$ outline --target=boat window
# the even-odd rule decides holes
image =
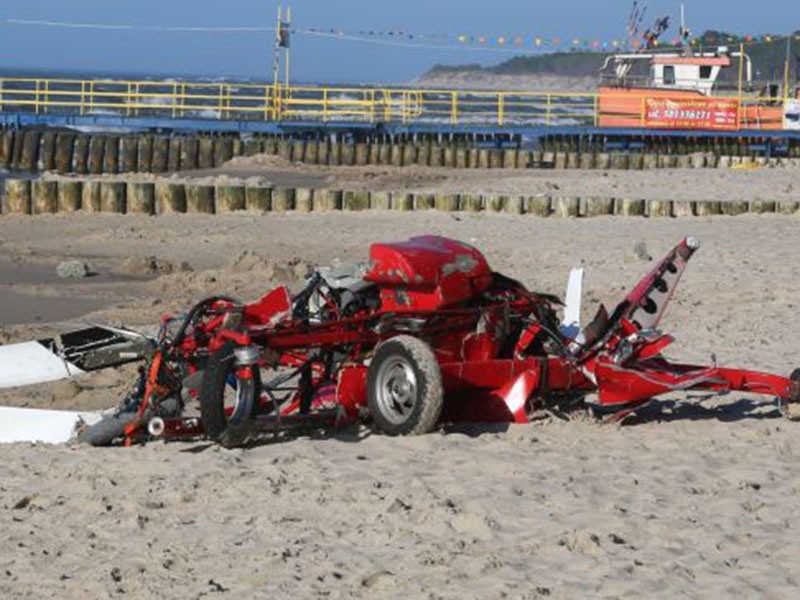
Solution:
[[[675,84],[675,67],[670,65],[671,66],[664,66],[663,80],[665,85],[671,85]]]
[[[712,67],[710,66],[700,66],[700,78],[703,79],[710,79],[711,77],[712,71]]]

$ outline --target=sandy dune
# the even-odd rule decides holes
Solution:
[[[799,580],[800,425],[782,420],[772,404],[745,394],[704,402],[679,395],[622,427],[556,419],[496,431],[473,426],[411,439],[391,439],[358,429],[262,444],[247,450],[225,451],[203,443],[151,444],[143,448],[101,450],[23,445],[0,447],[0,598],[205,597],[524,598],[627,597],[794,597]],[[799,218],[770,215],[676,221],[632,219],[552,220],[496,215],[373,213],[202,217],[49,216],[0,219],[0,264],[51,266],[65,257],[90,260],[105,279],[75,283],[50,280],[0,284],[0,292],[97,299],[103,307],[83,317],[141,326],[154,323],[159,315],[221,290],[252,298],[267,288],[269,279],[293,280],[303,265],[366,257],[367,243],[428,232],[458,236],[484,249],[492,265],[538,290],[562,294],[569,266],[587,266],[587,316],[602,301],[613,305],[649,266],[634,255],[633,244],[642,240],[655,258],[688,233],[705,243],[690,267],[663,325],[680,336],[672,355],[705,362],[714,351],[721,363],[789,373],[798,363],[800,337],[796,317],[800,286]],[[72,387],[48,386],[0,393],[2,404],[92,408],[114,404],[130,379],[124,374],[99,374]],[[11,342],[51,330],[57,311],[41,313],[41,321],[2,326],[1,339]],[[131,271],[131,260],[150,256],[175,266],[186,260],[193,271]]]

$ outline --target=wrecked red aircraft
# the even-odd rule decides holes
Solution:
[[[699,241],[688,237],[671,250],[610,314],[603,307],[584,330],[577,328],[580,279],[572,277],[566,319],[560,323],[556,313],[561,303],[557,298],[529,291],[520,283],[491,270],[483,254],[469,245],[443,237],[423,236],[400,243],[373,244],[368,268],[319,268],[309,275],[305,288],[293,296],[285,286],[276,288],[251,305],[221,296],[202,301],[180,319],[165,318],[151,358],[121,412],[87,430],[86,440],[103,444],[118,436],[131,442],[152,437],[209,437],[226,446],[239,446],[258,433],[308,425],[331,426],[346,421],[369,417],[377,430],[393,436],[429,433],[441,422],[527,422],[532,411],[588,404],[619,419],[666,393],[699,390],[715,393],[739,391],[776,397],[781,406],[800,400],[800,371],[789,377],[739,369],[671,363],[661,354],[674,339],[656,328]],[[189,416],[189,405],[199,399],[199,416]]]

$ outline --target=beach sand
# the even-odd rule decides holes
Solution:
[[[800,567],[800,425],[783,420],[770,400],[743,393],[706,401],[680,394],[648,409],[624,426],[600,425],[578,414],[570,423],[556,418],[508,428],[459,427],[416,438],[391,439],[360,428],[283,440],[231,452],[206,443],[151,443],[145,447],[108,449],[20,444],[0,447],[0,596],[7,598],[106,598],[295,597],[368,598],[793,597]],[[636,257],[634,245],[641,241],[656,260],[687,234],[698,236],[704,245],[692,261],[662,325],[679,338],[668,356],[707,363],[715,352],[720,364],[789,373],[799,363],[800,337],[796,317],[800,293],[799,217],[770,215],[681,220],[629,219],[549,220],[508,214],[368,213],[140,217],[105,215],[0,217],[0,273],[16,265],[27,281],[0,280],[0,294],[94,301],[80,317],[47,306],[22,323],[2,323],[0,342],[24,341],[84,319],[152,328],[161,314],[183,309],[201,298],[221,291],[252,300],[279,280],[290,282],[308,265],[367,258],[368,243],[430,233],[450,235],[478,245],[495,268],[521,280],[533,290],[562,295],[570,266],[586,266],[585,321],[602,301],[612,307],[653,264]],[[101,409],[116,404],[133,378],[133,367],[92,375],[72,385],[56,384],[0,393],[0,405]],[[67,257],[91,261],[99,277],[67,283],[44,275]]]

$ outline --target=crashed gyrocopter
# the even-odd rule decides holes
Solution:
[[[154,341],[128,331],[96,328],[72,334],[72,344],[39,345],[76,373],[148,357],[136,385],[117,412],[85,430],[84,439],[99,446],[121,438],[128,443],[155,438],[208,437],[226,446],[239,446],[263,431],[281,432],[304,426],[325,427],[368,417],[378,430],[392,436],[430,433],[440,422],[527,422],[533,410],[568,409],[591,401],[595,410],[618,420],[663,394],[699,390],[715,393],[740,391],[777,397],[780,407],[800,401],[800,370],[788,377],[740,369],[671,363],[661,353],[674,339],[656,329],[683,273],[700,242],[688,237],[671,250],[610,314],[602,307],[589,326],[579,330],[581,272],[572,271],[563,321],[557,320],[558,298],[531,292],[520,283],[491,270],[483,254],[469,245],[443,237],[423,236],[400,243],[373,244],[368,267],[318,268],[309,275],[304,289],[294,295],[280,286],[250,305],[225,296],[203,299],[181,318],[165,318]]]

